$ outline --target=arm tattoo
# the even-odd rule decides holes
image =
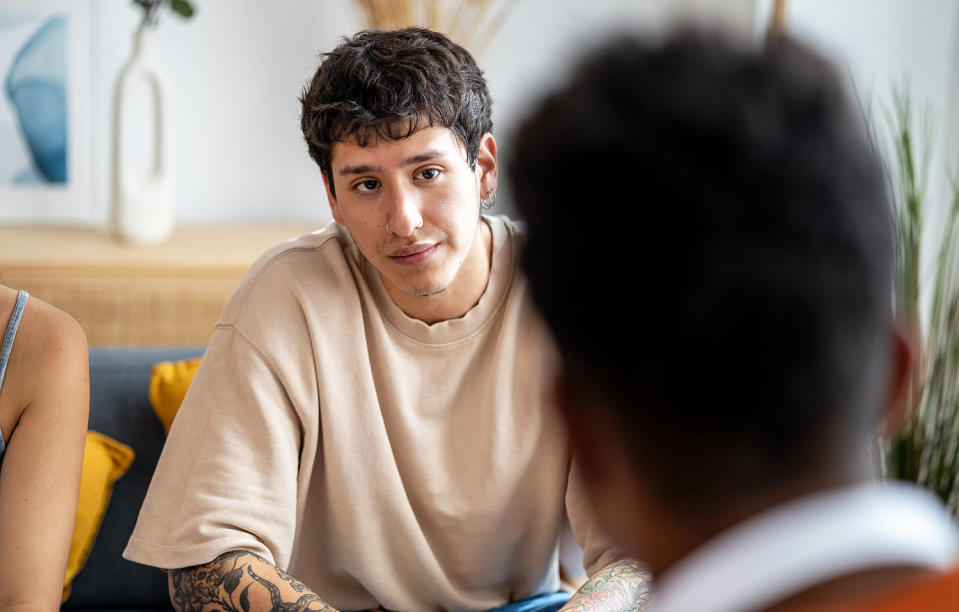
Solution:
[[[641,612],[647,610],[651,600],[650,593],[650,575],[636,561],[624,560],[607,567],[595,575],[580,588],[563,608],[563,612],[608,612],[636,611]]]
[[[187,568],[170,570],[169,577],[171,600],[176,610],[183,612],[251,612],[262,609],[280,612],[302,612],[306,611],[337,612],[302,583],[253,553],[235,551],[223,554],[208,564]],[[270,608],[253,605],[251,595],[265,602],[265,595],[269,596]]]

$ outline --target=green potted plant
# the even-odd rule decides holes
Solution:
[[[160,11],[164,4],[169,4],[171,10],[185,19],[194,16],[194,9],[191,3],[187,0],[133,0],[134,4],[139,5],[144,11],[144,22],[154,26],[158,22]]]
[[[888,476],[915,482],[940,496],[953,515],[959,517],[959,260],[959,246],[956,241],[959,214],[959,177],[953,177],[952,191],[940,237],[927,246],[923,241],[923,231],[931,210],[927,191],[932,130],[927,123],[923,134],[926,148],[919,151],[909,97],[901,90],[895,90],[889,122],[893,135],[893,163],[887,163],[887,174],[894,203],[897,240],[895,288],[895,304],[899,315],[921,324],[923,335],[920,352],[920,364],[909,390],[910,411],[902,429],[888,442],[885,466]],[[920,267],[921,247],[932,248],[933,268],[927,272]],[[930,307],[925,312],[919,307],[926,280],[932,281]]]

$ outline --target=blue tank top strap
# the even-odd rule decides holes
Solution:
[[[20,290],[18,293],[16,303],[12,314],[7,325],[0,348],[0,388],[2,388],[4,378],[7,364],[11,353],[14,341],[22,314],[29,296],[27,292]],[[0,462],[2,462],[6,444],[3,437],[3,432],[0,430]]]

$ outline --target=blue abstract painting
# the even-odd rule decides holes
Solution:
[[[0,127],[0,183],[17,185],[44,184],[66,184],[68,180],[68,122],[67,67],[68,23],[64,14],[46,15],[0,15]]]

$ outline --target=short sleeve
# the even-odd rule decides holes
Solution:
[[[582,482],[582,474],[577,462],[573,460],[569,474],[566,495],[566,509],[573,534],[583,549],[583,565],[590,578],[612,563],[629,558],[624,549],[617,546],[611,537],[606,534],[597,521]]]
[[[138,563],[169,569],[203,564],[230,550],[244,550],[258,554],[284,570],[289,564],[296,525],[298,469],[303,428],[280,379],[259,350],[229,323],[217,326],[202,362],[172,426],[131,537],[123,556]]]

